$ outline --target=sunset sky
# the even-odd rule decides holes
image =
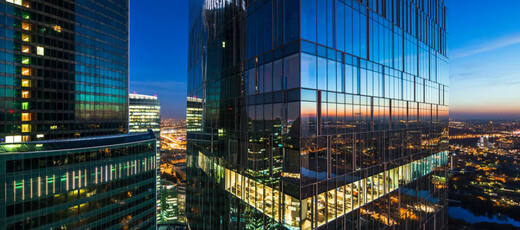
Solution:
[[[449,16],[448,20],[451,75],[451,103],[450,114],[453,119],[485,119],[520,118],[520,30],[518,9],[520,9],[520,1],[516,0],[448,0]]]
[[[520,25],[519,0],[448,0],[448,19],[449,53],[451,69],[451,118],[456,119],[487,119],[520,118]],[[156,1],[155,7],[150,7],[147,1],[130,0],[130,91],[145,94],[158,95],[163,108],[163,118],[184,118],[187,81],[188,10],[188,0],[177,1],[167,0]]]

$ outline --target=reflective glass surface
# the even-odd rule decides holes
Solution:
[[[188,111],[200,111],[200,125],[188,132],[188,172],[187,207],[188,222],[192,229],[210,229],[220,226],[230,229],[283,228],[288,229],[364,229],[397,228],[401,229],[440,228],[446,225],[446,174],[448,135],[449,86],[447,69],[445,1],[423,0],[416,1],[404,0],[387,1],[379,0],[273,0],[227,1],[199,0],[190,2],[190,51]],[[190,103],[196,97],[199,104]]]
[[[128,103],[127,89],[128,83],[128,0],[106,1],[81,0],[73,1],[62,0],[52,1],[0,1],[1,20],[0,47],[0,97],[2,101],[0,105],[0,142],[19,142],[124,133],[127,129]],[[31,114],[30,118],[21,118],[22,113]]]

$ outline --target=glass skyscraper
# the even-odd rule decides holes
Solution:
[[[123,134],[110,136],[40,141],[16,144],[0,144],[0,180],[1,184],[0,223],[1,229],[97,229],[122,228],[155,229],[156,203],[156,163],[155,159],[156,145],[153,133],[146,134]]]
[[[157,171],[156,180],[157,202],[157,216],[158,218],[161,211],[160,194],[161,185],[160,170],[160,154],[161,150],[160,129],[160,103],[157,96],[144,95],[134,93],[129,95],[129,103],[128,107],[129,115],[129,133],[140,133],[147,132],[150,130],[155,134],[157,149],[156,153]]]
[[[154,133],[128,134],[128,0],[54,0],[50,1],[30,0],[2,0],[0,4],[0,199],[0,229],[97,229],[124,228],[155,229],[156,211],[156,142]]]
[[[447,195],[448,119],[449,89],[446,29],[446,8],[444,0],[192,0],[190,4],[190,33],[188,88],[188,111],[202,107],[200,126],[188,129],[186,211],[190,229],[445,229],[447,225]],[[195,97],[199,104],[191,103]]]
[[[144,132],[148,132],[149,128],[153,131],[158,139],[158,142],[160,142],[160,103],[157,96],[153,96],[138,94],[129,94],[129,133]]]
[[[0,104],[0,138],[5,142],[13,142],[117,134],[127,132],[128,120],[128,4],[127,0],[101,1],[85,0],[69,1],[65,0],[45,1],[19,0],[0,1],[0,23],[1,27],[0,40],[0,96],[3,100]]]

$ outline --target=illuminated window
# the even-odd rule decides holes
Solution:
[[[29,108],[29,102],[22,102],[21,106],[22,104],[22,110],[28,110]]]
[[[22,29],[28,31],[32,30],[31,29],[31,24],[24,22],[22,22]]]
[[[36,138],[37,137],[39,139],[44,138],[44,134],[37,134]]]
[[[4,142],[9,143],[17,143],[22,141],[22,136],[6,136],[5,140],[6,138],[6,141]]]
[[[31,40],[30,35],[26,34],[22,34],[22,41],[26,42],[30,42]]]
[[[30,46],[22,45],[21,51],[24,53],[30,53],[31,51]]]
[[[61,26],[57,25],[53,25],[53,30],[60,33],[62,32],[62,30]]]
[[[28,20],[30,19],[30,14],[26,12],[22,12],[22,18]]]
[[[22,113],[21,119],[23,120],[21,121],[31,121],[31,113]]]
[[[27,8],[30,8],[30,3],[27,1],[23,1],[22,5]]]
[[[22,57],[22,62],[21,60],[22,64],[26,64],[26,65],[30,64],[30,58],[28,57]]]
[[[44,54],[45,49],[43,47],[39,46],[37,46],[37,55],[43,56]]]
[[[24,87],[31,87],[31,80],[27,79],[22,79],[21,86]]]
[[[22,90],[21,94],[22,98],[26,98],[24,99],[30,98],[30,92],[27,90]]]
[[[24,133],[31,132],[31,125],[29,124],[22,124],[22,132]]]
[[[53,125],[51,126],[50,127],[51,130],[55,130],[59,127],[57,125]]]
[[[12,3],[18,5],[22,5],[22,0],[6,0],[6,2]]]
[[[30,76],[31,74],[31,70],[30,68],[22,67],[22,71],[21,71],[23,76]]]

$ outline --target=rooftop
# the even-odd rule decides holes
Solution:
[[[129,93],[129,99],[139,99],[154,100],[158,100],[158,97],[157,96],[153,96],[140,94],[131,93],[130,95]]]
[[[149,133],[134,133],[103,136],[90,137],[56,140],[37,141],[18,143],[0,143],[0,154],[11,153],[19,153],[39,151],[53,151],[71,149],[87,148],[92,147],[113,145],[136,142],[151,140],[155,141],[155,137],[152,131]]]

